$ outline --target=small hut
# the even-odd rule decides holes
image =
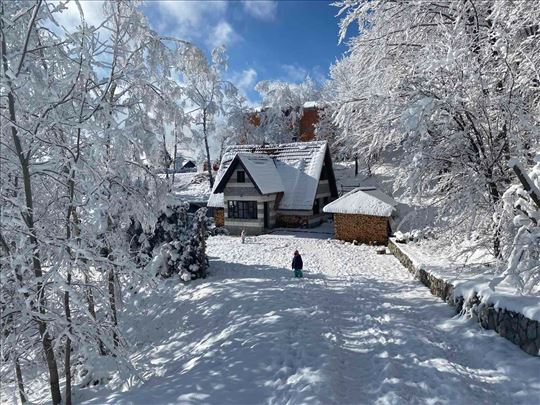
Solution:
[[[324,213],[333,213],[335,238],[349,242],[356,241],[361,243],[376,244],[387,244],[390,233],[390,220],[395,211],[396,202],[392,198],[376,188],[357,188],[327,205],[323,208]]]

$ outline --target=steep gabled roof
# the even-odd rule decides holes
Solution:
[[[185,168],[189,168],[196,167],[196,163],[192,160],[187,160],[183,162],[182,163],[182,167]]]
[[[390,217],[394,211],[397,204],[392,198],[376,188],[357,188],[353,190],[327,205],[322,210],[327,213],[348,214],[356,214],[387,217]]]
[[[292,210],[307,210],[312,208],[316,194],[322,168],[325,163],[329,171],[329,179],[332,195],[337,196],[337,191],[330,155],[326,141],[318,141],[314,142],[304,142],[273,145],[234,145],[229,147],[222,158],[221,165],[216,178],[215,186],[209,199],[208,205],[212,207],[223,207],[223,195],[217,187],[238,153],[267,156],[273,160],[283,188],[284,194],[279,205],[279,209]]]
[[[214,189],[216,193],[222,193],[233,172],[239,165],[242,166],[257,189],[262,194],[270,194],[285,191],[282,182],[273,159],[266,155],[260,155],[248,153],[237,153],[235,157],[219,181]]]

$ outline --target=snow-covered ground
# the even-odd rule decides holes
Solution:
[[[131,299],[122,316],[134,352],[133,360],[145,382],[133,382],[129,387],[79,391],[77,401],[87,404],[144,404],[209,403],[221,404],[378,403],[384,404],[427,403],[535,404],[540,396],[540,360],[527,355],[508,341],[468,320],[453,316],[453,310],[435,297],[409,274],[392,255],[376,255],[375,248],[341,243],[330,239],[327,227],[311,232],[277,231],[271,234],[249,239],[249,243],[241,244],[239,238],[220,236],[210,238],[211,276],[184,286],[174,279],[161,282],[149,292],[141,291]],[[305,279],[294,279],[289,268],[294,249],[301,251],[305,266]]]
[[[437,278],[450,282],[455,288],[455,296],[463,296],[467,301],[475,295],[485,304],[493,304],[495,308],[501,308],[520,313],[532,320],[540,321],[540,291],[529,294],[520,294],[516,293],[515,287],[502,283],[494,287],[490,287],[490,283],[496,275],[494,274],[495,268],[486,266],[481,263],[465,263],[459,260],[451,260],[446,256],[427,255],[425,244],[421,243],[409,243],[405,244],[401,243],[397,245],[411,260],[416,269],[422,268]]]

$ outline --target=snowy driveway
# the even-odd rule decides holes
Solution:
[[[388,403],[537,404],[540,397],[540,359],[531,357],[491,331],[484,331],[472,322],[453,318],[453,310],[430,294],[428,290],[412,278],[393,256],[376,254],[374,248],[339,243],[302,233],[277,233],[256,238],[243,245],[234,237],[215,237],[210,239],[211,278],[186,286],[169,283],[159,291],[163,300],[158,306],[153,299],[140,297],[133,307],[126,309],[132,329],[130,339],[139,348],[134,360],[147,382],[124,393],[101,393],[89,403],[141,404],[186,403],[242,404],[357,403]],[[292,253],[297,248],[303,256],[306,279],[294,280],[289,269]]]

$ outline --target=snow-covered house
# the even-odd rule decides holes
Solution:
[[[174,162],[174,169],[173,169],[176,173],[191,172],[195,172],[197,171],[197,167],[196,163],[192,160],[185,159],[182,157],[177,157]]]
[[[338,195],[329,148],[326,141],[282,144],[278,145],[234,145],[229,147],[223,156],[213,189],[208,202],[208,207],[213,207],[216,224],[224,226],[233,233],[237,233],[244,229],[250,234],[258,234],[277,226],[310,227],[320,224],[326,216],[321,209]]]
[[[380,244],[387,244],[390,231],[390,223],[392,215],[396,212],[397,202],[381,191],[373,187],[359,187],[345,194],[323,208],[323,212],[333,214],[334,218],[334,224],[335,238],[347,241],[357,241],[361,243]]]

